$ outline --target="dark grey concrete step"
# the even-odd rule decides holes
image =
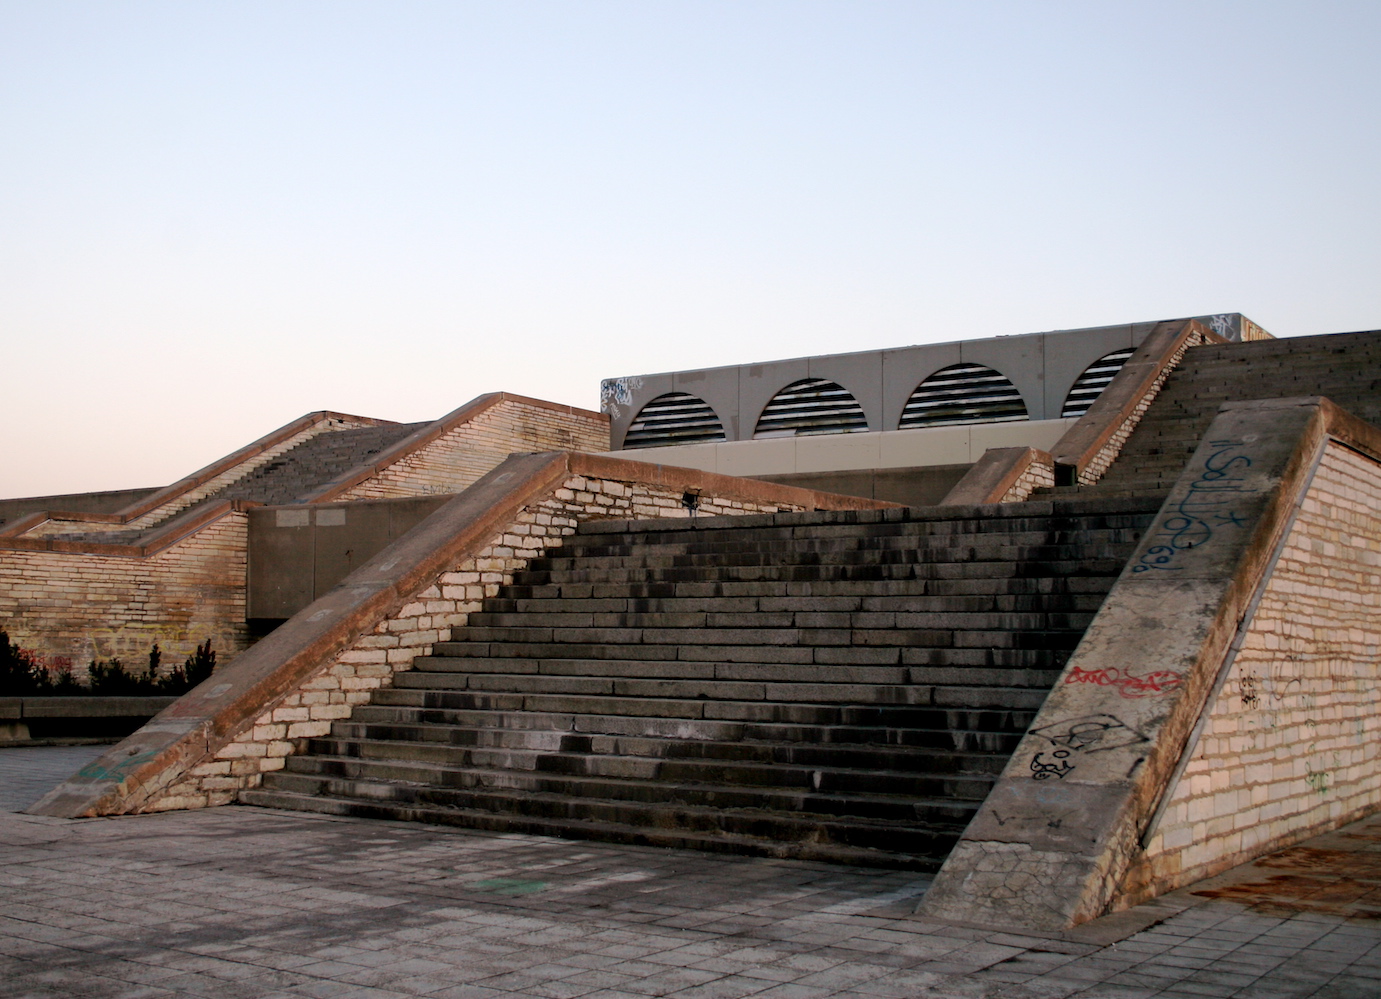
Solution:
[[[624,809],[629,821],[525,815],[521,810],[544,802],[529,795],[500,796],[492,794],[475,803],[492,807],[480,808],[426,802],[436,789],[382,785],[378,796],[355,798],[328,796],[329,788],[303,793],[262,789],[241,793],[241,800],[248,804],[349,816],[449,824],[497,832],[528,834],[799,860],[930,871],[937,870],[959,834],[937,833],[890,836],[891,827],[859,837],[851,826],[834,830],[836,839],[820,839],[820,825],[801,822],[790,828],[749,813],[740,815],[717,809],[698,810],[682,807],[651,814]],[[855,845],[853,838],[870,839],[887,844],[875,847]],[[566,803],[557,798],[548,804],[549,811],[562,811]],[[672,820],[666,825],[652,824],[653,818]],[[903,852],[903,846],[917,846],[916,853]],[[801,838],[786,838],[782,833],[794,833]]]
[[[900,707],[956,709],[1036,711],[1043,702],[1047,691],[1016,687],[913,687],[896,689],[905,700],[848,702],[772,701],[723,701],[707,699],[621,698],[613,696],[484,692],[415,686],[393,688],[376,694],[376,703],[400,704],[413,703],[419,707],[513,712],[520,711],[586,715],[620,715],[629,717],[728,720],[777,723],[839,724],[852,717],[863,717],[859,709]]]
[[[332,725],[332,740],[375,740],[441,743],[459,747],[653,756],[696,756],[769,758],[811,766],[836,761],[839,766],[858,767],[858,751],[893,754],[919,750],[970,753],[1011,753],[1021,735],[1015,731],[992,731],[958,728],[937,712],[936,727],[931,729],[752,725],[707,722],[697,726],[665,727],[659,731],[625,725],[617,732],[576,731],[571,728],[503,727],[501,715],[466,724],[430,717],[435,714],[463,716],[462,712],[439,713],[377,708]],[[871,762],[865,765],[883,769],[916,769],[910,766]],[[320,752],[319,744],[313,742],[311,752]]]
[[[952,731],[1022,734],[1034,716],[1034,706],[1023,707],[855,705],[789,705],[793,717],[784,719],[747,719],[656,717],[515,709],[480,709],[439,703],[442,699],[421,690],[382,690],[378,691],[372,703],[356,709],[351,721],[399,723],[411,719],[418,723],[491,730],[557,731],[589,735],[638,735],[715,740],[806,741],[817,743],[876,741],[906,743],[911,732]]]
[[[305,758],[344,757],[381,761],[426,762],[453,768],[534,772],[578,776],[745,786],[836,790],[885,785],[897,794],[916,794],[912,781],[944,777],[995,777],[1004,768],[1004,755],[930,747],[870,747],[839,745],[824,747],[764,744],[717,744],[694,741],[624,737],[569,737],[567,749],[550,750],[513,746],[455,744],[437,739],[420,739],[388,734],[409,732],[405,726],[371,726],[380,731],[365,739],[348,735],[310,740]]]
[[[963,665],[922,665],[868,666],[687,662],[680,661],[671,669],[664,660],[634,660],[518,659],[437,655],[415,659],[413,672],[524,677],[537,684],[545,677],[603,678],[614,684],[643,679],[672,684],[749,681],[789,683],[944,684],[975,686],[1039,686],[1047,689],[1058,677],[1058,671],[1023,665],[993,665],[975,656],[974,662]]]
[[[420,761],[385,761],[348,757],[315,756],[292,759],[291,767],[266,776],[263,787],[297,792],[317,790],[344,796],[390,796],[386,788],[422,787],[430,801],[463,808],[490,808],[517,805],[516,812],[625,821],[630,811],[665,821],[667,808],[715,809],[726,813],[751,810],[763,821],[788,820],[787,830],[803,821],[807,828],[825,818],[931,831],[958,832],[991,786],[990,779],[961,777],[935,778],[931,783],[940,793],[920,796],[871,793],[862,789],[840,792],[810,788],[777,788],[723,784],[673,783],[638,779],[449,767]]]

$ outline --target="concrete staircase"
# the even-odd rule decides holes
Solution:
[[[1173,372],[1105,476],[1095,485],[1037,490],[1035,497],[1081,495],[1165,495],[1174,483],[1224,402],[1299,396],[1325,396],[1364,420],[1381,425],[1381,331],[1198,346],[1188,351],[1179,367]]]
[[[374,455],[428,424],[424,423],[404,424],[386,423],[381,425],[320,433],[306,440],[244,477],[227,485],[156,523],[133,529],[105,532],[66,533],[54,535],[57,539],[135,545],[145,534],[177,517],[187,517],[203,507],[228,499],[246,499],[270,505],[291,503],[315,491],[349,470],[367,462]]]
[[[457,824],[476,828],[936,870],[990,788],[1158,507],[1156,500],[1113,498],[973,507],[772,515],[671,524],[666,521],[589,523],[546,558],[533,562],[452,637],[375,697],[240,799],[256,805]]]

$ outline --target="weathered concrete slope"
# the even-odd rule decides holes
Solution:
[[[923,901],[921,912],[942,918],[1049,929],[1067,927],[1355,817],[1381,801],[1381,765],[1364,740],[1377,724],[1366,694],[1376,684],[1381,631],[1377,615],[1381,432],[1325,400],[1307,397],[1225,405],[1211,425],[1020,746]],[[1260,693],[1243,679],[1264,673],[1273,679],[1274,715],[1262,713]],[[1323,719],[1332,727],[1324,750],[1309,727]],[[1237,753],[1254,751],[1253,768],[1226,765]],[[1317,801],[1325,760],[1332,801]],[[1308,620],[1291,619],[1290,604],[1297,599]],[[1257,729],[1250,739],[1233,729],[1249,721]],[[1308,665],[1294,666],[1293,651]]]
[[[262,773],[280,768],[299,739],[319,737],[419,655],[425,655],[515,572],[588,519],[686,517],[685,497],[695,497],[705,515],[813,509],[879,509],[888,504],[717,475],[568,452],[513,456],[256,645],[32,807],[33,814],[77,817],[222,804],[259,783]]]

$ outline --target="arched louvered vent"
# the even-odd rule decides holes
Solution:
[[[623,446],[627,449],[724,441],[726,437],[722,424],[712,408],[702,399],[686,393],[675,392],[660,395],[645,405],[632,422],[625,436]]]
[[[753,437],[758,438],[844,433],[866,431],[868,427],[862,408],[852,394],[837,383],[821,378],[798,380],[779,391],[768,404],[759,419]]]
[[[995,370],[983,365],[966,363],[948,366],[932,374],[915,389],[904,408],[899,427],[903,429],[979,423],[1020,421],[1029,419],[1022,397],[1011,381]]]
[[[1063,405],[1061,417],[1082,417],[1134,352],[1135,348],[1125,348],[1106,355],[1090,365],[1076,381],[1072,387]]]

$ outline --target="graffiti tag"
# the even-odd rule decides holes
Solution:
[[[1089,684],[1114,687],[1122,697],[1131,699],[1164,695],[1180,687],[1184,679],[1182,674],[1169,670],[1159,670],[1139,677],[1112,667],[1088,670],[1075,666],[1065,680],[1065,684]]]
[[[1172,564],[1182,552],[1212,541],[1216,529],[1230,526],[1247,527],[1240,515],[1228,508],[1244,491],[1245,478],[1240,474],[1252,466],[1252,460],[1244,454],[1233,454],[1234,450],[1242,447],[1250,441],[1218,440],[1209,443],[1214,448],[1199,475],[1191,484],[1188,491],[1152,535],[1158,542],[1140,555],[1132,571],[1138,573],[1154,570],[1178,570],[1180,566]]]
[[[1058,748],[1064,750],[1093,753],[1120,748],[1149,741],[1147,737],[1115,716],[1104,714],[1094,714],[1069,719],[1031,730],[1033,734],[1042,737]]]
[[[1031,761],[1030,766],[1035,780],[1047,780],[1053,777],[1061,779],[1074,769],[1074,765],[1067,762],[1067,757],[1071,754],[1066,750],[1058,750],[1050,755],[1058,762],[1042,762],[1043,753],[1037,753]]]

